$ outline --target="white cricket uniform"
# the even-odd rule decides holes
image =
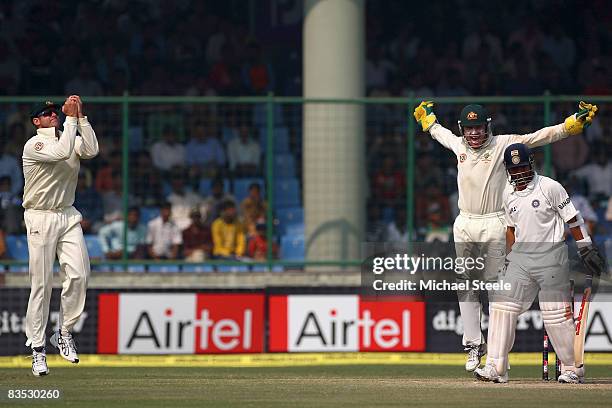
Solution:
[[[94,158],[98,153],[98,144],[96,136],[86,117],[82,118],[67,117],[64,123],[64,131],[56,138],[56,128],[40,128],[35,135],[26,142],[23,153],[23,169],[25,181],[23,203],[29,253],[29,272],[31,288],[26,319],[26,345],[33,347],[44,346],[46,341],[45,334],[49,312],[49,305],[52,288],[53,265],[57,255],[60,265],[60,274],[64,277],[61,297],[60,318],[62,330],[70,331],[79,318],[84,308],[88,275],[90,271],[89,258],[80,223],[82,216],[73,206],[81,159]],[[81,135],[77,137],[77,129]]]
[[[569,297],[569,266],[567,248],[564,239],[564,224],[579,214],[565,189],[557,181],[536,174],[524,190],[507,192],[504,199],[505,220],[508,226],[514,228],[515,241],[507,258],[509,262],[505,270],[499,277],[503,282],[511,285],[511,289],[497,291],[491,296],[489,333],[488,337],[489,351],[488,362],[495,365],[499,374],[505,372],[508,355],[513,343],[517,316],[529,309],[539,292],[539,302],[544,324],[555,349],[567,370],[574,366],[573,344],[574,329],[571,317]]]
[[[429,130],[432,137],[457,156],[458,205],[460,212],[455,221],[453,231],[457,256],[486,256],[484,276],[471,276],[470,272],[458,277],[466,279],[481,279],[489,281],[496,280],[498,272],[504,263],[505,251],[505,229],[502,204],[504,191],[510,189],[503,161],[504,150],[509,144],[522,143],[530,147],[542,146],[562,139],[568,136],[562,124],[543,128],[533,133],[521,135],[516,134],[492,136],[488,144],[476,150],[470,148],[462,137],[454,135],[451,131],[436,123]],[[480,327],[480,305],[478,293],[473,291],[458,291],[459,303],[464,326],[463,345],[474,346],[484,342]]]

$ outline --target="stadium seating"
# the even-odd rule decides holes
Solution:
[[[158,216],[159,216],[159,211],[160,211],[158,207],[141,207],[140,210],[140,221],[143,225],[147,225],[150,221]]]
[[[304,211],[302,207],[289,207],[287,208],[279,208],[276,212],[276,217],[279,221],[278,232],[282,235],[286,233],[288,229],[295,230],[299,230],[303,231],[304,227]]]
[[[202,264],[190,264],[186,265],[183,265],[181,268],[182,272],[214,272],[214,267],[210,265]]]
[[[231,265],[233,266],[225,265],[221,265],[217,266],[217,271],[220,272],[249,272],[249,267],[246,265]]]
[[[233,185],[233,194],[237,201],[237,203],[241,203],[248,195],[248,190],[249,186],[253,183],[259,183],[261,190],[262,196],[265,200],[265,184],[263,178],[240,178],[234,180]]]
[[[199,192],[201,196],[205,198],[206,197],[210,194],[212,181],[211,179],[201,179],[200,181],[199,188]],[[231,191],[229,179],[225,179],[223,180],[224,186],[224,190],[225,192],[229,192]]]
[[[8,235],[6,238],[6,243],[8,255],[10,259],[24,261],[28,261],[28,250],[27,239],[25,235]]]
[[[253,114],[253,124],[257,127],[262,127],[266,125],[267,121],[267,113],[268,105],[265,103],[259,103],[254,105]],[[274,104],[273,107],[274,124],[277,126],[281,125],[284,123],[282,107],[278,104]]]
[[[180,269],[178,265],[172,264],[153,264],[148,266],[148,272],[155,273],[170,273],[179,272]]]
[[[275,127],[274,130],[274,153],[279,154],[290,153],[289,133],[288,129],[285,127]],[[259,130],[259,142],[261,147],[264,152],[267,151],[267,128],[262,126]]]
[[[292,261],[300,261],[304,260],[305,256],[305,244],[303,235],[286,235],[281,238],[281,255],[282,259]]]
[[[301,203],[299,181],[294,178],[288,178],[286,179],[279,179],[275,181],[274,188],[274,205],[276,209],[291,207],[298,207]]]
[[[293,155],[289,153],[282,154],[274,154],[274,172],[275,178],[292,178],[296,177],[295,160]]]
[[[105,258],[103,250],[97,235],[86,235],[84,236],[87,247],[88,252],[90,259],[103,259]]]

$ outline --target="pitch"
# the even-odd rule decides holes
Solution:
[[[602,365],[589,368],[589,383],[582,385],[564,385],[540,380],[540,367],[535,365],[512,367],[510,383],[501,385],[477,382],[458,365],[366,365],[248,368],[112,367],[53,367],[49,376],[35,379],[25,368],[0,368],[0,388],[4,394],[8,387],[26,389],[59,388],[63,394],[60,401],[35,403],[37,407],[53,406],[98,407],[226,407],[230,406],[251,407],[310,407],[403,406],[438,407],[442,406],[465,407],[488,406],[539,407],[543,405],[605,407],[612,399],[612,366]],[[8,402],[4,395],[0,400],[0,405]]]

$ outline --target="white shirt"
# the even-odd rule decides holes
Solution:
[[[73,206],[80,164],[80,159],[89,159],[95,157],[99,152],[98,142],[94,131],[86,118],[67,117],[64,123],[64,130],[57,139],[55,128],[39,128],[36,134],[25,143],[22,159],[25,182],[23,200],[23,207],[27,209],[36,209],[41,210],[56,209]],[[81,136],[76,136],[77,127]]]
[[[522,135],[501,135],[493,136],[488,145],[477,150],[469,148],[462,137],[457,136],[439,124],[434,124],[430,130],[431,136],[445,147],[453,151],[457,157],[458,206],[460,210],[469,213],[479,215],[501,212],[503,208],[503,192],[511,187],[507,181],[507,174],[503,162],[504,151],[507,146],[514,143],[522,143],[530,147],[540,146],[560,140],[568,136],[565,132],[563,124],[543,128],[533,133]],[[419,169],[424,172],[428,169]]]
[[[595,163],[588,164],[574,171],[573,174],[586,180],[589,186],[589,193],[591,194],[600,193],[607,196],[612,195],[612,161],[608,161],[605,166]]]
[[[246,164],[251,164],[259,167],[261,152],[259,144],[253,140],[249,139],[247,143],[242,143],[241,139],[238,137],[231,140],[228,145],[228,152],[229,166],[231,170],[235,169],[237,165]]]
[[[514,227],[515,242],[536,243],[564,242],[564,224],[575,217],[578,213],[565,189],[557,181],[537,174],[524,190],[508,192],[505,196],[504,203],[505,219],[507,226]]]
[[[171,203],[172,207],[171,217],[172,221],[176,224],[180,231],[183,231],[191,225],[191,221],[190,214],[193,208],[199,208],[203,202],[203,198],[196,193],[190,191],[186,191],[181,195],[172,192],[167,198],[167,201]]]
[[[179,143],[175,143],[174,145],[170,145],[164,141],[159,141],[152,146],[151,151],[151,156],[154,166],[162,170],[166,171],[171,169],[175,166],[184,166],[185,162],[185,147]]]
[[[148,223],[146,242],[148,245],[152,245],[153,252],[158,256],[168,256],[173,245],[179,245],[183,242],[181,233],[177,226],[171,221],[169,221],[164,223],[160,215]]]

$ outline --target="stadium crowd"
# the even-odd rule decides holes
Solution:
[[[0,1],[0,95],[46,95],[79,94],[83,96],[144,95],[262,95],[271,91],[281,95],[301,95],[301,43],[285,50],[247,25],[248,10],[233,11],[231,3],[191,1],[84,1],[69,7],[66,2]],[[610,95],[611,37],[610,11],[605,2],[594,1],[585,6],[572,0],[551,8],[553,2],[525,0],[509,3],[451,1],[434,4],[427,19],[407,19],[407,2],[367,2],[365,87],[369,96],[452,96],[570,94]],[[266,120],[257,106],[228,109],[185,105],[179,110],[165,106],[140,107],[130,135],[130,169],[128,206],[128,251],[133,258],[202,260],[212,258],[265,258],[268,243],[264,231],[266,209],[263,163],[266,149],[259,132]],[[406,213],[406,108],[401,106],[377,105],[367,107],[367,165],[370,178],[367,235],[368,241],[449,240],[456,208],[455,162],[426,136],[418,137],[414,204],[417,237],[408,237]],[[117,259],[122,241],[121,132],[118,107],[88,106],[104,141],[100,157],[81,170],[75,206],[83,213],[84,232],[98,236],[106,258]],[[553,145],[553,173],[571,190],[594,234],[611,234],[607,220],[612,222],[612,162],[609,158],[612,117],[604,110],[584,137],[571,138]],[[0,161],[0,200],[2,211],[0,256],[8,257],[3,236],[23,233],[21,202],[23,183],[20,163],[22,146],[32,132],[25,106],[14,104],[0,110],[2,141]],[[526,105],[513,109],[495,103],[489,106],[495,133],[526,133],[537,129],[534,119],[543,117],[540,108]],[[299,180],[301,113],[284,106],[275,115],[275,127],[286,129],[290,142],[283,152],[298,170],[292,175]],[[460,106],[440,105],[435,109],[444,125],[455,123]],[[575,110],[570,103],[553,105],[552,123]],[[258,179],[236,198],[230,192],[238,179]],[[544,166],[543,154],[539,150],[536,164]],[[272,251],[278,256],[277,242]]]

